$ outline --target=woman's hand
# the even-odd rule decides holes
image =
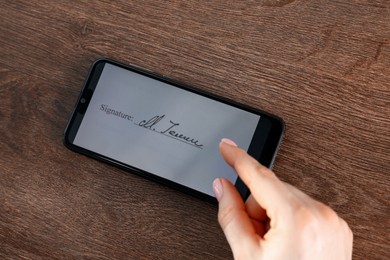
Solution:
[[[223,139],[220,144],[220,151],[225,161],[234,168],[239,176],[252,192],[245,204],[237,191],[228,180],[221,178],[216,179],[213,184],[213,188],[219,203],[218,219],[233,253],[235,259],[306,259],[310,260],[325,259],[351,259],[353,235],[346,222],[342,219],[329,207],[313,199],[296,188],[278,179],[272,171],[260,164],[232,141],[228,139]]]

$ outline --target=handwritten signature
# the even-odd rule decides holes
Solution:
[[[138,123],[134,122],[134,116],[129,115],[120,111],[111,108],[107,105],[103,104],[100,106],[100,110],[103,111],[108,115],[113,115],[121,118],[126,119],[132,122],[136,125],[155,132],[172,138],[185,143],[193,146],[200,149],[203,149],[204,145],[199,143],[200,141],[192,137],[186,135],[182,133],[178,132],[178,126],[181,125],[170,120],[170,124],[169,127],[161,128],[163,129],[157,127],[160,122],[165,118],[165,115],[157,115],[147,120],[143,120]]]
[[[189,136],[187,136],[177,131],[177,127],[181,124],[174,122],[170,120],[170,124],[168,128],[157,130],[156,127],[160,121],[164,119],[165,115],[157,115],[147,120],[143,120],[137,124],[136,122],[136,125],[153,131],[178,140],[194,146],[198,148],[203,149],[203,144],[200,144],[198,140]]]

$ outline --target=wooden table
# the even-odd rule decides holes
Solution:
[[[277,114],[286,120],[286,135],[273,169],[279,177],[334,208],[350,225],[354,233],[354,259],[390,259],[390,197],[390,1],[298,1],[284,0],[238,1],[120,1],[22,1],[4,0],[0,5],[0,259],[53,259],[72,258],[105,259],[226,259],[233,257],[217,222],[217,208],[196,198],[72,152],[64,147],[60,139],[91,62],[102,56],[137,65],[205,90]]]

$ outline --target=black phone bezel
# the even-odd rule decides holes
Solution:
[[[75,145],[73,141],[76,135],[84,114],[92,97],[95,88],[99,80],[105,64],[108,63],[143,75],[191,92],[223,103],[261,116],[254,135],[248,150],[248,153],[265,166],[272,168],[275,157],[283,137],[285,126],[284,121],[280,118],[267,112],[250,107],[217,95],[206,92],[178,82],[134,65],[126,64],[105,58],[102,58],[95,61],[90,69],[65,130],[63,138],[63,142],[66,147],[74,151],[113,165],[177,189],[196,196],[206,201],[216,204],[216,199],[212,196],[182,185],[154,174],[121,162]],[[244,200],[249,196],[250,191],[238,177],[235,185]]]

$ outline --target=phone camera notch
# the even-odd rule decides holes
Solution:
[[[93,91],[89,89],[85,91],[79,101],[78,107],[77,109],[78,113],[84,114],[88,106],[90,100],[92,96],[93,92]]]

